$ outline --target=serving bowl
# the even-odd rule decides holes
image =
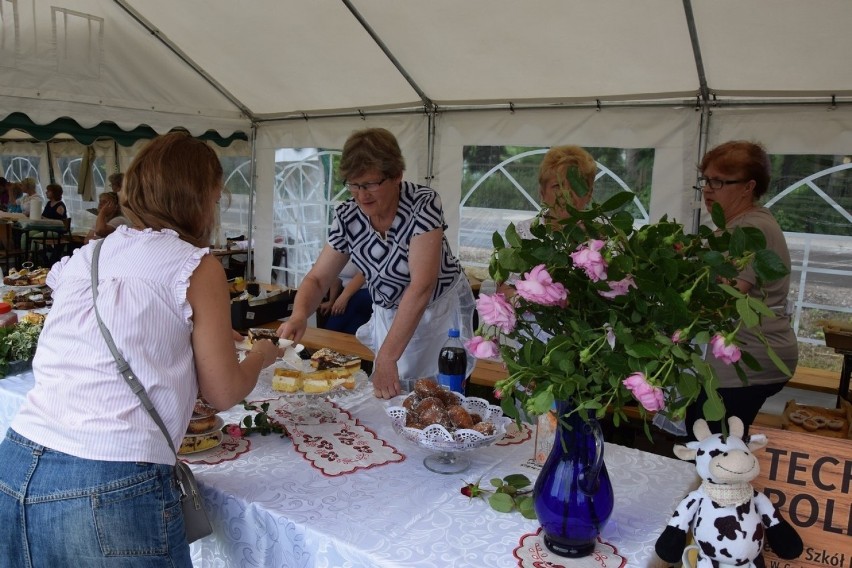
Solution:
[[[494,427],[493,433],[486,435],[476,430],[462,428],[450,429],[440,424],[430,424],[421,429],[407,426],[409,410],[403,405],[406,399],[417,396],[414,392],[402,398],[395,399],[386,409],[386,414],[391,418],[394,430],[400,437],[420,447],[437,452],[424,458],[424,465],[430,470],[442,474],[458,473],[467,469],[471,461],[460,453],[492,445],[505,436],[507,426],[513,421],[508,417],[504,416],[501,407],[491,404],[485,399],[474,397],[465,397],[458,393],[452,393],[458,400],[458,404],[469,413],[478,415],[482,422],[490,422]]]

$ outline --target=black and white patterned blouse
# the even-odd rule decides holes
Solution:
[[[446,229],[440,196],[431,188],[404,181],[400,185],[400,199],[395,218],[384,238],[372,228],[368,218],[351,198],[337,206],[327,242],[336,250],[348,255],[365,276],[374,304],[386,308],[397,308],[404,292],[411,280],[409,266],[409,249],[412,238],[439,228]],[[442,242],[442,255],[437,284],[429,303],[443,295],[452,285],[461,271],[461,266],[457,258],[453,255],[445,235]]]

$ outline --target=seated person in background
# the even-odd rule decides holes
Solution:
[[[350,259],[341,271],[338,280],[333,283],[329,293],[328,299],[321,304],[318,309],[318,326],[327,329],[354,335],[359,327],[368,322],[372,314],[372,300],[364,276]]]
[[[22,184],[19,182],[15,182],[7,184],[7,203],[8,201],[7,211],[11,213],[21,213],[21,207],[19,201],[23,194]]]
[[[9,191],[10,183],[5,177],[0,177],[0,210],[5,211],[8,209],[9,201]]]
[[[124,175],[123,173],[114,173],[108,176],[108,181],[111,191],[118,193],[121,191]]]
[[[22,180],[21,185],[22,193],[18,199],[17,202],[20,208],[20,212],[26,215],[30,215],[30,204],[33,198],[37,196],[36,189],[36,184],[35,179],[29,177]]]
[[[740,348],[750,354],[760,364],[760,370],[743,367],[748,382],[741,379],[733,366],[708,352],[705,360],[715,369],[718,379],[718,394],[725,405],[726,419],[735,415],[744,423],[744,435],[748,435],[749,429],[766,400],[782,391],[790,378],[779,371],[764,344],[765,341],[793,373],[798,363],[798,342],[786,305],[790,290],[791,258],[784,234],[770,210],[761,205],[760,200],[769,190],[771,171],[771,163],[765,148],[757,143],[739,140],[723,143],[707,152],[699,164],[700,178],[705,207],[710,212],[714,203],[718,203],[723,212],[727,228],[750,227],[759,229],[765,237],[767,249],[776,253],[788,271],[787,276],[771,282],[759,282],[751,265],[747,265],[729,284],[744,294],[763,300],[776,316],[762,319],[758,328],[763,335],[763,340],[756,335],[756,329],[739,328],[736,338]],[[686,411],[686,426],[688,435],[694,435],[693,426],[696,420],[703,417],[703,404],[708,399],[703,389],[697,400]],[[711,432],[721,433],[721,421],[707,422]]]
[[[539,167],[539,190],[541,203],[544,207],[543,218],[552,223],[568,219],[570,214],[565,207],[566,203],[579,210],[585,209],[591,201],[597,167],[595,160],[584,148],[572,145],[552,147],[545,155]],[[572,167],[577,167],[579,176],[586,182],[588,192],[584,195],[579,195],[570,185],[567,172]],[[529,230],[536,217],[516,223],[516,230],[521,238],[531,238]]]
[[[117,227],[122,225],[129,226],[133,226],[127,218],[123,217],[117,193],[111,191],[102,193],[99,197],[98,213],[94,227],[85,238],[86,244],[90,241],[105,237],[114,232]]]
[[[68,218],[66,207],[62,200],[63,190],[62,186],[58,184],[52,183],[46,186],[45,191],[48,200],[42,213],[42,217],[46,219],[63,220]]]
[[[569,204],[577,210],[584,210],[591,203],[597,169],[596,161],[584,148],[574,145],[553,146],[545,155],[539,167],[539,193],[543,209],[538,216],[515,223],[516,231],[523,240],[532,238],[531,228],[535,222],[544,221],[557,228],[559,222],[567,220],[571,216],[565,206]],[[568,178],[568,170],[576,166],[578,175],[585,181],[588,191],[582,196],[572,188]],[[509,297],[514,295],[514,289],[504,283],[499,283],[497,291]]]

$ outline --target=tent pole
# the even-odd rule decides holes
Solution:
[[[56,183],[52,152],[50,148],[50,141],[46,141],[45,144],[46,150],[46,154],[48,165],[49,179],[49,183]]]
[[[428,124],[427,131],[427,161],[426,184],[431,187],[432,181],[434,177],[434,155],[436,123],[437,116],[433,109],[431,110],[427,109]]]
[[[710,99],[710,94],[694,17],[691,0],[683,0],[684,11],[694,57],[696,70],[699,81],[699,89],[698,102],[701,111],[699,125],[698,154],[696,163],[699,163],[707,149],[711,112],[709,107]],[[693,232],[697,232],[700,225],[701,210],[700,201],[702,189],[698,188],[696,182],[693,204]],[[698,176],[696,171],[696,181]]]
[[[251,131],[251,139],[250,143],[251,147],[249,179],[248,219],[247,244],[247,255],[245,271],[244,273],[246,282],[253,282],[255,277],[253,263],[253,217],[256,188],[256,153],[257,125],[252,122]]]
[[[705,101],[701,106],[698,143],[696,165],[700,162],[707,150],[708,145],[710,120],[712,113],[708,105]],[[701,205],[702,189],[698,187],[696,182],[693,204],[693,212],[692,231],[697,232],[701,224]],[[696,181],[699,173],[696,170]]]
[[[427,108],[427,112],[435,106],[431,99],[425,93],[393,54],[375,31],[366,20],[354,6],[350,0],[342,0],[344,4],[395,67],[414,90]]]
[[[201,77],[243,113],[248,119],[253,120],[253,114],[247,106],[217,81],[157,28],[124,0],[112,0],[116,4],[147,30],[147,32],[156,38]]]

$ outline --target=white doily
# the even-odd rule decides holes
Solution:
[[[405,426],[407,414],[407,409],[401,406],[391,406],[386,409],[386,413],[391,417],[395,431],[406,440],[425,448],[437,451],[451,452],[466,451],[493,444],[505,436],[507,426],[513,421],[509,418],[504,416],[500,407],[491,404],[486,400],[474,397],[465,397],[455,392],[458,397],[461,406],[470,413],[476,413],[481,417],[483,422],[490,422],[496,427],[493,435],[487,436],[477,431],[469,429],[458,429],[453,432],[448,431],[445,427],[439,424],[432,424],[422,430]]]

